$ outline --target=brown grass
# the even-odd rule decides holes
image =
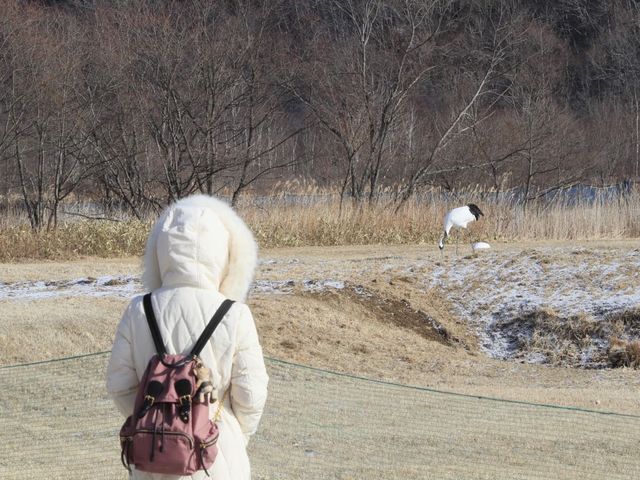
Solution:
[[[81,220],[61,224],[57,229],[49,231],[35,232],[30,229],[28,225],[21,224],[7,225],[0,230],[0,261],[13,261],[25,259],[65,259],[83,256],[118,257],[122,256],[139,255],[143,252],[149,228],[148,224],[139,221],[109,222]]]
[[[627,418],[586,414],[440,395],[321,374],[268,361],[271,378],[269,401],[259,434],[250,443],[253,472],[260,478],[376,478],[383,463],[385,478],[419,479],[501,478],[627,478],[638,474],[636,427]],[[426,290],[405,269],[419,260],[440,258],[436,246],[352,246],[348,247],[287,248],[261,252],[266,262],[259,267],[258,279],[292,279],[294,292],[288,295],[254,294],[249,299],[266,356],[336,371],[467,394],[639,414],[637,371],[626,368],[590,370],[492,360],[472,346],[475,337],[466,330],[468,326],[453,314],[446,290]],[[23,369],[7,369],[1,383],[7,386],[4,446],[9,455],[0,467],[0,478],[65,478],[88,478],[90,465],[100,464],[103,478],[125,478],[114,438],[120,423],[108,398],[102,398],[104,357],[92,357]],[[0,364],[26,362],[108,349],[127,300],[83,297],[28,301],[0,301]],[[10,264],[0,270],[0,281],[74,278],[100,275],[137,273],[138,261],[134,259]],[[304,279],[345,279],[348,288],[321,292],[303,291]],[[49,457],[35,465],[32,451],[23,447],[39,437],[39,451],[65,453],[64,459]],[[635,313],[629,312],[609,318],[622,333],[637,325]],[[391,424],[397,426],[393,440],[381,455],[378,441]],[[494,248],[509,257],[524,246],[498,243]],[[571,329],[578,334],[585,332],[584,317]],[[576,251],[574,242],[562,247],[559,252]],[[83,388],[59,388],[63,381]],[[336,458],[334,445],[344,445]],[[627,248],[636,248],[631,242],[620,242]],[[365,466],[360,458],[374,459]],[[498,465],[485,459],[502,459]],[[29,375],[9,375],[28,370]],[[89,401],[93,409],[80,408]]]
[[[533,335],[530,341],[521,347],[523,351],[540,353],[544,355],[549,363],[556,365],[580,366],[582,364],[581,357],[581,352],[586,349],[593,348],[595,341],[602,338],[606,327],[604,323],[584,314],[572,316],[568,318],[560,318],[555,312],[548,310],[541,310],[527,316],[533,328]],[[592,362],[602,362],[603,358],[595,357]]]
[[[563,318],[550,308],[542,308],[515,318],[511,318],[499,324],[502,331],[510,334],[517,343],[518,352],[517,359],[533,354],[543,355],[546,363],[553,365],[578,367],[583,365],[582,352],[591,352],[590,364],[605,367],[625,367],[640,368],[640,341],[622,339],[617,336],[635,337],[640,333],[638,325],[631,323],[630,319],[637,318],[638,310],[628,310],[609,315],[603,319],[597,320],[586,314],[581,314]],[[605,352],[598,344],[608,341],[609,345]]]
[[[609,347],[607,353],[610,364],[614,367],[625,367],[640,368],[640,340],[624,340],[619,338],[613,337],[610,341]]]
[[[434,329],[424,326],[422,332],[418,332],[412,318],[403,319],[407,311],[401,309],[395,322],[389,322],[389,313],[397,309],[398,295],[404,292],[393,289],[384,298],[378,295],[369,301],[350,292],[298,293],[291,295],[255,295],[249,302],[257,324],[265,355],[313,366],[408,384],[420,385],[472,394],[544,403],[553,403],[633,413],[638,413],[637,387],[633,370],[584,370],[515,363],[489,359],[454,340],[446,343]],[[126,299],[92,298],[52,298],[33,302],[1,301],[0,306],[4,313],[0,321],[0,365],[30,362],[111,349],[116,326],[127,303]],[[450,318],[438,316],[438,321],[449,331],[453,330]]]
[[[0,364],[10,364],[36,361],[110,349],[115,333],[115,328],[127,303],[127,299],[111,298],[62,297],[31,302],[19,301],[0,301],[0,307],[3,313],[0,317]]]
[[[386,480],[535,479],[561,478],[622,480],[639,477],[640,469],[637,447],[640,435],[640,421],[636,418],[581,412],[450,395],[359,380],[266,360],[270,378],[268,399],[258,432],[248,444],[253,477],[263,480],[335,479],[352,480],[382,478]],[[104,391],[104,371],[108,356],[101,355],[25,367],[0,370],[0,382],[4,387],[2,429],[3,460],[0,464],[0,479],[45,478],[51,480],[86,479],[126,479],[127,475],[120,462],[117,433],[123,420]]]
[[[521,241],[552,240],[585,240],[635,238],[640,236],[640,192],[636,191],[623,198],[598,198],[594,202],[573,204],[561,196],[552,201],[531,204],[527,214],[509,198],[499,198],[478,188],[457,192],[455,200],[445,200],[443,192],[434,192],[433,201],[411,199],[397,213],[392,203],[384,200],[374,204],[357,205],[345,200],[341,206],[337,196],[329,192],[311,188],[297,190],[295,202],[290,199],[290,186],[284,185],[281,190],[288,192],[268,198],[249,196],[242,197],[238,209],[253,230],[262,247],[435,243],[441,232],[443,217],[450,208],[472,202],[479,204],[486,215],[472,227],[474,237],[490,240]],[[13,261],[26,258],[49,259],[63,259],[84,256],[112,257],[141,255],[151,221],[126,220],[114,222],[97,220],[65,220],[56,230],[34,233],[23,218],[10,214],[0,219],[0,261]]]
[[[309,365],[403,383],[427,386],[470,394],[634,413],[638,413],[637,370],[628,369],[579,369],[550,365],[537,365],[489,359],[479,351],[476,336],[451,306],[447,290],[428,289],[406,277],[405,266],[429,258],[440,259],[437,247],[405,246],[330,247],[286,248],[262,251],[262,258],[270,260],[259,267],[258,279],[293,280],[294,292],[288,295],[253,294],[249,301],[266,355]],[[127,299],[82,297],[49,299],[29,302],[5,300],[0,303],[4,315],[0,316],[0,364],[19,363],[109,349]],[[0,269],[0,281],[65,279],[112,274],[136,274],[139,267],[138,260],[131,258],[115,260],[90,259],[86,261],[9,264]],[[355,295],[353,289],[312,293],[301,288],[305,279],[328,279],[344,279],[351,287],[360,283],[371,296]],[[509,257],[524,245],[496,244],[494,249]],[[564,251],[576,250],[574,242],[560,248]],[[619,248],[629,248],[633,243],[618,241]],[[387,264],[396,264],[397,268],[385,270]],[[598,250],[594,241],[588,247]]]
[[[485,214],[478,223],[472,225],[476,236],[489,240],[521,241],[526,240],[590,240],[610,238],[634,238],[640,236],[640,192],[635,192],[623,200],[600,198],[591,203],[572,204],[564,197],[545,203],[532,203],[527,213],[510,199],[501,199],[474,188],[457,193],[458,200],[420,201],[415,197],[396,213],[393,204],[355,205],[346,200],[341,207],[338,199],[318,192],[309,193],[322,201],[288,204],[283,197],[274,197],[267,208],[256,208],[251,197],[245,197],[240,207],[243,215],[252,226],[263,246],[296,246],[321,245],[435,243],[441,233],[443,217],[450,208],[473,202],[478,203]]]
[[[640,341],[636,340],[628,343],[626,348],[627,354],[627,358],[630,366],[634,368],[640,368]]]

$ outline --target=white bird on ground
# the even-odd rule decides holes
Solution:
[[[477,205],[473,204],[468,204],[466,206],[455,208],[447,213],[444,219],[444,231],[439,241],[438,245],[440,250],[444,250],[444,243],[453,227],[466,229],[468,224],[479,219],[479,217],[484,215]],[[456,253],[457,251],[457,240],[456,242]]]

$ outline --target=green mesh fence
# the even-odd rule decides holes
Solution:
[[[371,381],[308,368],[268,359],[267,364],[271,378],[268,402],[259,432],[251,441],[249,450],[254,479],[515,479],[640,479],[640,417],[493,400]],[[118,431],[122,421],[105,392],[104,377],[108,355],[103,353],[51,362],[0,368],[0,479],[126,479],[127,475],[119,460]]]

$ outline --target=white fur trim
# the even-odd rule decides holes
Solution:
[[[185,198],[167,207],[156,222],[150,232],[145,251],[142,281],[145,288],[150,291],[160,288],[162,283],[156,248],[157,248],[157,239],[168,212],[177,207],[199,207],[209,209],[216,214],[225,227],[229,234],[229,254],[228,263],[223,272],[220,285],[220,291],[225,297],[239,301],[245,300],[252,281],[257,263],[257,245],[251,232],[244,222],[227,203],[219,199],[205,195],[195,195]]]

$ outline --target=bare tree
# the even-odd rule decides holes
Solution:
[[[287,84],[300,100],[305,103],[321,125],[331,133],[340,146],[343,166],[342,197],[346,194],[356,200],[375,200],[382,174],[394,162],[388,157],[389,139],[404,112],[408,100],[415,87],[435,66],[427,60],[434,47],[434,39],[440,31],[437,13],[440,2],[416,2],[412,1],[390,2],[373,0],[365,2],[332,2],[327,8],[327,14],[335,18],[335,25],[328,25],[312,42],[313,56],[309,59],[301,59],[299,67],[313,76],[313,80],[305,84],[306,90],[299,87],[293,79]]]
[[[231,188],[233,203],[244,189],[273,170],[291,164],[292,160],[273,162],[273,153],[305,127],[288,127],[287,122],[279,122],[286,100],[270,79],[277,74],[269,60],[271,46],[265,29],[273,6],[268,2],[251,8],[241,2],[230,13],[208,2],[200,2],[185,8],[157,12],[153,7],[127,15],[129,39],[125,43],[130,49],[122,54],[134,58],[131,73],[132,81],[138,86],[141,108],[147,115],[147,130],[153,139],[153,146],[162,174],[158,181],[166,191],[168,201],[196,191],[211,193],[223,187]],[[268,157],[271,162],[261,162]]]
[[[13,145],[5,153],[9,152],[16,166],[19,188],[32,228],[39,231],[46,224],[47,228],[54,228],[57,224],[60,205],[90,174],[91,147],[87,139],[86,106],[79,84],[84,57],[80,48],[83,33],[78,24],[59,14],[33,9],[25,9],[15,14],[12,35],[7,38],[4,67],[8,69],[8,92],[9,98],[4,133],[5,145]]]
[[[493,158],[479,164],[474,158],[470,161],[448,161],[447,151],[454,147],[456,143],[474,134],[482,124],[492,117],[495,112],[495,107],[509,91],[503,87],[496,89],[493,84],[494,80],[505,73],[500,70],[510,49],[519,44],[522,32],[513,26],[516,22],[501,13],[498,18],[490,20],[490,39],[476,54],[485,68],[480,76],[476,76],[476,70],[458,72],[454,85],[470,93],[456,96],[462,100],[453,101],[444,124],[436,123],[435,134],[430,146],[423,149],[423,153],[416,160],[409,177],[404,184],[399,187],[397,210],[413,195],[417,189],[427,184],[430,178],[482,167],[497,162]],[[486,32],[480,31],[480,35],[484,36]]]
[[[79,195],[122,206],[138,218],[174,199],[195,192],[227,194],[234,203],[246,190],[267,190],[278,180],[302,175],[319,184],[335,186],[344,198],[373,203],[390,189],[397,209],[418,190],[435,184],[453,189],[472,183],[522,191],[525,205],[573,182],[588,180],[604,184],[640,175],[639,9],[631,0],[544,3],[489,0],[346,0],[289,2],[278,0],[215,0],[107,2],[57,4],[0,0],[0,139],[1,191],[6,198],[20,198],[33,229],[54,228],[63,204]]]

